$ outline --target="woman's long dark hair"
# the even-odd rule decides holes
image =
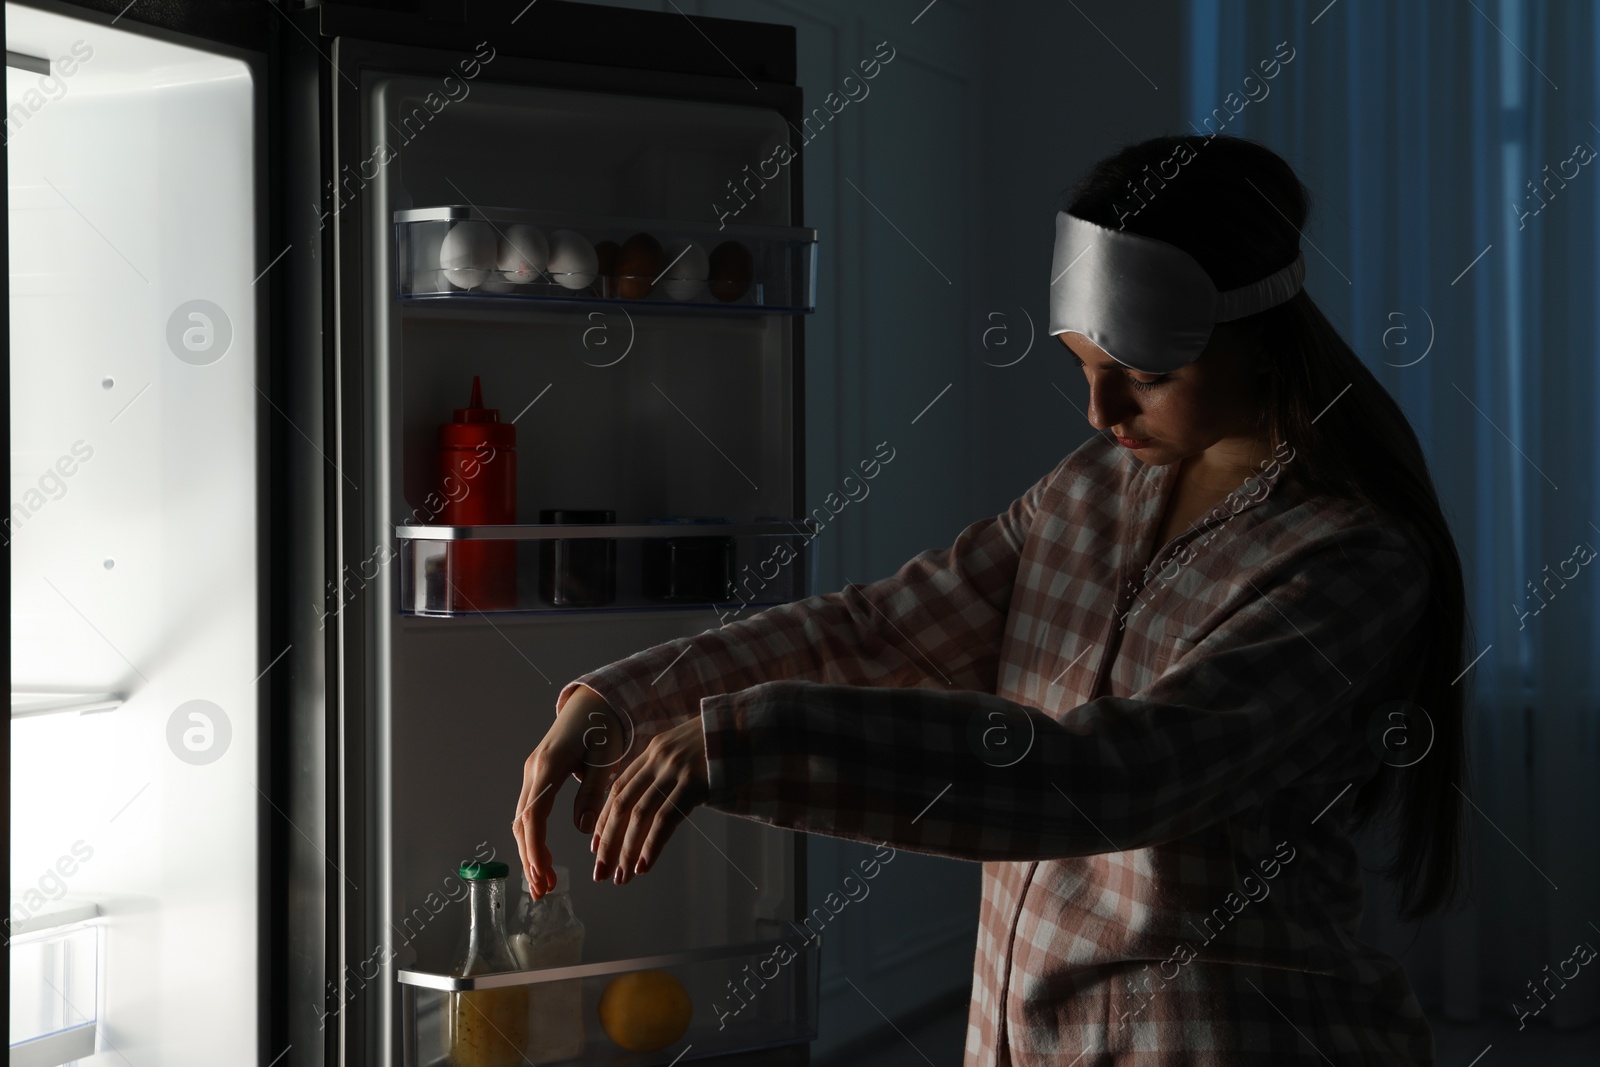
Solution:
[[[1239,337],[1260,336],[1274,370],[1263,424],[1274,447],[1286,441],[1296,450],[1284,473],[1310,491],[1360,501],[1406,529],[1428,560],[1430,596],[1423,618],[1409,640],[1419,682],[1409,697],[1424,709],[1433,729],[1432,748],[1420,762],[1402,768],[1385,763],[1355,797],[1355,829],[1383,815],[1393,853],[1384,871],[1397,885],[1400,916],[1411,919],[1447,906],[1463,888],[1463,813],[1467,768],[1463,687],[1453,684],[1463,672],[1466,629],[1464,584],[1456,544],[1442,512],[1420,443],[1400,408],[1303,289],[1292,300],[1231,325]],[[1290,263],[1299,251],[1310,204],[1308,192],[1285,161],[1265,146],[1236,136],[1163,136],[1128,146],[1099,163],[1067,193],[1061,208],[1088,221],[1174,244],[1194,257],[1221,291],[1251,283]],[[1411,743],[1426,745],[1425,723],[1413,721]],[[1359,714],[1354,725],[1365,732],[1370,707]]]

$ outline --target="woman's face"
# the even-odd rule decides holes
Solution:
[[[1090,387],[1089,422],[1098,431],[1112,430],[1119,438],[1135,438],[1134,454],[1146,464],[1163,465],[1198,456],[1202,467],[1222,471],[1251,466],[1256,457],[1270,450],[1258,420],[1268,395],[1265,358],[1256,336],[1219,323],[1201,357],[1177,370],[1159,375],[1137,371],[1118,363],[1081,333],[1069,332],[1057,335],[1083,369]]]

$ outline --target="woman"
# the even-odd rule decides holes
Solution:
[[[1162,137],[1126,148],[1092,168],[1058,212],[1050,329],[1088,377],[1093,435],[1000,515],[971,524],[948,549],[922,552],[885,580],[797,602],[635,655],[570,682],[559,695],[556,721],[528,761],[514,829],[536,895],[552,885],[543,826],[566,775],[581,778],[573,816],[597,855],[595,875],[624,882],[648,870],[687,810],[699,802],[770,824],[984,862],[984,884],[965,1063],[990,1065],[1432,1064],[1432,1037],[1398,961],[1355,940],[1362,906],[1361,868],[1349,833],[1379,815],[1389,831],[1402,914],[1416,916],[1443,906],[1457,891],[1463,747],[1464,600],[1459,560],[1416,439],[1400,410],[1302,290],[1307,194],[1284,160],[1249,140]]]

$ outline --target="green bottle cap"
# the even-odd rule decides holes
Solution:
[[[509,876],[509,866],[505,862],[495,861],[478,862],[474,861],[461,863],[458,869],[458,873],[461,878],[471,881],[493,879],[498,878],[503,879]]]

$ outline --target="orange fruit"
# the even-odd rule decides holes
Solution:
[[[621,974],[607,984],[600,998],[598,1010],[601,1026],[610,1039],[625,1050],[644,1052],[657,1051],[677,1041],[688,1029],[693,1009],[688,991],[676,976],[664,970],[647,970]]]

